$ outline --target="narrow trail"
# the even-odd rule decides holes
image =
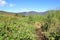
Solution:
[[[36,29],[37,40],[48,40],[45,36],[41,31],[40,29]]]
[[[48,40],[42,31],[40,30],[42,30],[41,26],[42,28],[42,24],[38,22],[36,22],[35,25],[37,29],[36,30],[36,37],[37,39],[35,40]]]

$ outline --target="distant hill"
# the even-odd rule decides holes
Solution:
[[[47,13],[45,12],[38,12],[34,11],[24,12],[14,13],[12,12],[0,11],[0,14],[17,14],[26,15],[30,15],[30,14],[34,15],[38,14],[41,15],[39,14],[44,15]]]
[[[0,11],[0,14],[14,14],[12,15],[17,14],[26,15],[30,15],[30,14],[34,15],[39,14],[40,15],[44,15],[50,12],[59,11],[60,11],[60,10],[47,10],[49,11],[41,12],[32,11],[26,12],[22,12],[16,13],[12,12]]]
[[[20,14],[26,15],[30,15],[30,14],[34,15],[38,14],[45,15],[47,13],[45,12],[38,12],[34,11],[30,11],[28,12],[20,12]]]

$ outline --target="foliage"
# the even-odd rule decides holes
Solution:
[[[60,15],[60,11],[58,10],[58,11],[56,10],[49,11],[47,12],[48,14],[46,15],[46,20],[44,26],[42,28],[44,32],[46,32],[45,34],[46,34],[46,35],[48,38],[52,38],[50,40],[55,40],[56,39],[56,40],[59,39],[60,37],[59,37],[60,36],[60,31],[59,31],[60,30],[60,19],[59,18],[60,18],[59,14]],[[58,37],[58,38],[57,37]],[[52,39],[53,38],[53,39]]]
[[[1,16],[0,19],[0,40],[35,40],[35,27],[34,29],[33,25],[29,24],[26,22],[24,22],[20,17],[19,21],[15,16]],[[21,20],[22,20],[22,21],[21,22]]]
[[[21,14],[18,14],[16,13],[16,14],[12,14],[11,13],[10,14],[5,12],[5,13],[4,12],[0,12],[0,40],[36,40],[36,32],[35,31],[36,31],[36,29],[34,25],[35,24],[35,22],[40,22],[42,24],[42,32],[44,32],[46,37],[48,38],[49,40],[60,40],[60,10],[50,10],[46,12],[47,13],[46,15],[39,15],[39,14],[36,14],[36,15],[28,15],[29,16],[21,15]],[[43,23],[43,24],[42,23]]]

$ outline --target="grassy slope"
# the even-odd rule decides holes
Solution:
[[[60,35],[59,30],[60,30],[60,27],[59,26],[60,26],[60,10],[52,10],[52,11],[47,11],[46,13],[48,14],[43,16],[37,14],[37,15],[28,15],[28,16],[25,16],[20,14],[14,14],[14,13],[10,13],[10,12],[0,12],[0,40],[4,40],[5,39],[5,40],[13,40],[16,39],[16,40],[36,40],[35,36],[36,37],[36,33],[35,31],[37,26],[40,27],[40,24],[42,24],[42,28],[41,28],[43,32],[45,32],[45,34],[47,38],[52,40],[56,39],[56,37],[58,37],[58,35]],[[37,32],[39,33],[40,32],[41,32],[40,29]],[[37,23],[37,24],[34,24]],[[36,26],[36,25],[38,25]],[[36,27],[35,26],[36,26]],[[13,36],[13,37],[12,37]]]

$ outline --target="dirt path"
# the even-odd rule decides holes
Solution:
[[[49,40],[45,37],[44,32],[43,34],[41,30],[42,30],[41,26],[42,28],[42,24],[38,22],[36,22],[35,25],[37,29],[36,30],[37,40]]]
[[[42,30],[38,29],[36,30],[37,40],[48,40],[45,36],[41,31]]]

